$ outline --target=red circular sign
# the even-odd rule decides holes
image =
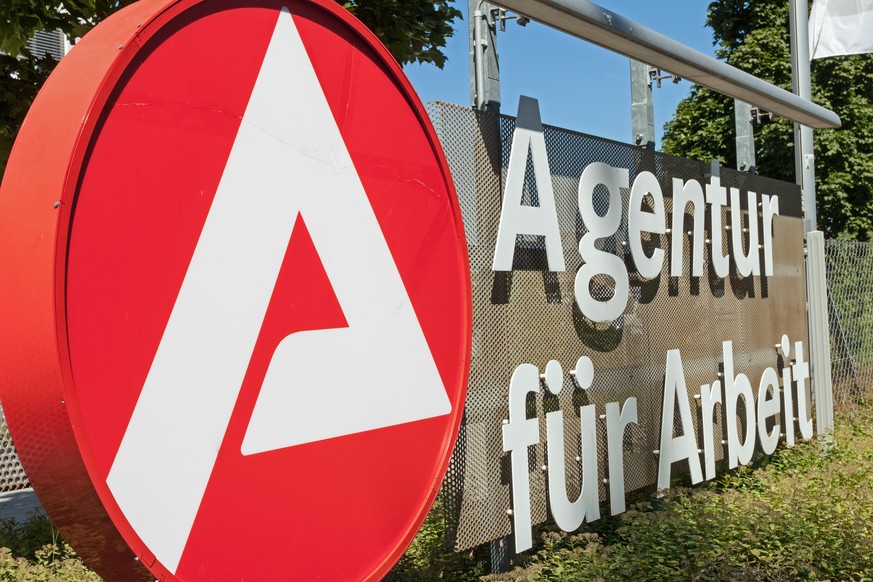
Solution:
[[[384,575],[408,545],[428,511],[443,477],[462,414],[470,349],[470,286],[465,240],[457,201],[436,136],[401,70],[371,33],[330,0],[173,2],[145,0],[101,24],[62,61],[30,112],[9,163],[0,198],[0,264],[17,288],[0,291],[3,332],[0,348],[9,365],[0,374],[5,412],[26,470],[47,510],[76,548],[106,577],[134,577],[138,568],[118,536],[156,577],[185,580],[240,579],[366,579]]]

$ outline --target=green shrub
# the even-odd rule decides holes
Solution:
[[[79,560],[73,550],[61,537],[44,514],[34,512],[26,522],[19,523],[11,519],[0,520],[0,582],[99,582],[100,578]]]
[[[462,581],[467,580],[476,580],[489,572],[490,566],[488,550],[480,548],[458,554],[446,549],[446,534],[441,503],[437,501],[425,521],[415,539],[396,565],[386,577],[384,582],[398,582],[440,580]]]

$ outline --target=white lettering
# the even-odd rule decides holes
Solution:
[[[740,202],[740,191],[736,188],[730,188],[731,210],[732,247],[735,265],[739,274],[744,277],[751,275],[760,276],[760,266],[758,245],[757,194],[751,191],[747,193],[748,213],[748,238],[747,253],[743,249],[744,230],[743,223],[743,214]]]
[[[725,391],[726,423],[728,447],[728,463],[730,468],[735,468],[740,464],[746,465],[751,459],[754,451],[755,441],[755,417],[754,402],[751,385],[747,376],[742,373],[734,376],[734,365],[732,345],[732,341],[724,341],[723,346],[723,354]],[[737,424],[738,400],[741,395],[744,399],[745,421],[745,434],[742,443],[739,439]]]
[[[663,195],[656,177],[648,171],[643,171],[635,179],[632,187],[628,215],[628,232],[631,253],[638,272],[645,279],[652,279],[658,276],[663,267],[664,251],[659,248],[654,249],[652,256],[648,257],[643,249],[641,235],[644,232],[655,234],[665,234],[665,215]],[[647,195],[652,198],[652,212],[643,211],[642,205]]]
[[[764,371],[760,380],[758,392],[757,409],[758,433],[762,449],[765,454],[772,454],[778,445],[780,429],[779,425],[774,423],[772,431],[767,432],[767,420],[777,415],[780,411],[779,380],[775,369],[768,367]],[[772,394],[772,398],[768,398],[768,393]]]
[[[625,496],[624,462],[623,445],[624,437],[627,426],[632,423],[638,423],[637,399],[630,396],[625,402],[622,408],[618,402],[606,403],[608,459],[610,507],[612,516],[626,511]]]
[[[712,245],[711,250],[713,266],[717,276],[723,278],[727,276],[729,272],[729,256],[723,254],[722,235],[723,228],[722,215],[722,209],[726,204],[726,189],[720,185],[720,179],[717,177],[712,177],[709,184],[706,187],[706,201],[710,204],[711,220],[711,229],[710,236]]]
[[[682,257],[684,242],[684,222],[685,210],[688,204],[692,204],[693,212],[693,236],[692,241],[693,249],[691,266],[691,276],[700,277],[703,273],[704,230],[704,193],[698,181],[694,180],[688,180],[683,184],[681,179],[673,178],[673,206],[671,248],[671,276],[678,277],[683,276],[683,262]]]
[[[502,435],[504,452],[509,452],[511,456],[513,515],[516,553],[524,551],[532,547],[532,534],[530,498],[530,483],[528,469],[528,447],[539,443],[539,423],[537,418],[526,419],[526,400],[528,393],[539,393],[539,372],[536,366],[529,364],[522,364],[515,368],[510,381],[509,394],[509,421],[503,425]]]
[[[567,496],[566,483],[564,422],[562,410],[556,410],[546,414],[547,434],[548,482],[550,507],[555,523],[564,531],[573,531],[579,527],[585,519],[590,522],[600,518],[599,502],[596,416],[594,404],[580,407],[580,441],[582,465],[582,483],[579,496],[576,501],[570,501]],[[545,377],[548,390],[556,396],[560,393],[563,381],[563,372],[559,363],[553,360],[547,364]]]
[[[721,404],[722,400],[721,382],[717,380],[710,385],[705,384],[701,386],[702,430],[704,450],[705,480],[712,480],[715,476],[715,467],[714,440],[713,436],[715,405],[716,403]]]
[[[550,171],[538,104],[535,99],[521,96],[519,100],[518,114],[513,137],[513,145],[507,170],[506,184],[492,267],[493,271],[512,271],[517,234],[544,236],[549,271],[564,272],[565,266]],[[528,152],[530,152],[536,182],[539,206],[522,206],[522,201]]]
[[[782,371],[784,400],[783,417],[783,423],[785,430],[786,442],[789,447],[794,445],[794,428],[795,422],[793,401],[792,394],[792,382],[791,367],[788,360],[790,355],[790,349],[791,345],[787,335],[783,335],[781,339],[781,348],[783,359],[783,367]]]
[[[793,444],[792,376],[797,384],[801,433],[806,440],[812,437],[812,420],[807,409],[808,396],[805,381],[809,379],[809,364],[803,360],[803,342],[794,342],[796,362],[787,366],[791,347],[787,336],[783,335],[780,348],[786,363],[782,375],[784,396],[780,396],[779,376],[776,367],[766,367],[760,377],[756,399],[749,378],[743,373],[735,374],[732,341],[723,341],[724,379],[700,386],[700,425],[703,448],[699,450],[680,349],[668,350],[666,357],[659,443],[657,485],[659,493],[669,488],[674,463],[687,462],[691,482],[696,484],[716,477],[716,443],[728,444],[726,451],[729,468],[751,461],[758,438],[765,454],[772,454],[779,444],[781,428],[774,418],[782,412],[787,445]],[[556,524],[564,531],[574,531],[583,524],[600,518],[599,495],[599,461],[596,406],[590,403],[579,408],[580,430],[576,460],[581,462],[579,495],[571,502],[567,492],[567,453],[563,410],[546,412],[546,448],[549,509]],[[559,361],[550,360],[541,376],[537,367],[531,364],[520,364],[513,373],[509,389],[509,419],[503,425],[503,451],[511,454],[512,496],[516,552],[532,548],[529,458],[528,447],[540,443],[538,418],[527,418],[526,401],[529,394],[540,394],[540,379],[552,395],[561,395],[565,375]],[[624,403],[608,402],[600,418],[606,420],[608,478],[602,481],[608,484],[611,515],[625,512],[624,441],[629,424],[639,424],[637,399],[629,396]],[[571,373],[577,389],[589,390],[595,377],[591,359],[581,355]],[[727,438],[722,440],[716,436],[716,403],[725,408],[723,429]],[[740,436],[738,426],[740,419],[745,429]]]
[[[797,396],[798,418],[799,426],[801,434],[804,439],[810,439],[813,435],[813,430],[812,419],[808,407],[808,390],[805,381],[809,379],[809,363],[804,361],[803,348],[803,343],[796,340],[795,345],[796,362],[791,368],[793,377],[797,385]]]
[[[763,224],[763,231],[762,235],[764,248],[764,272],[765,276],[773,276],[773,251],[772,247],[773,229],[773,220],[774,216],[779,215],[779,203],[778,196],[772,196],[772,198],[765,194],[762,194]]]
[[[739,189],[731,188],[728,203],[728,191],[714,175],[704,189],[698,181],[673,178],[673,213],[668,232],[663,193],[657,177],[649,171],[640,172],[630,187],[628,169],[613,167],[600,161],[587,165],[578,182],[578,209],[586,230],[577,246],[583,263],[575,277],[574,296],[582,315],[596,323],[612,322],[623,314],[628,302],[630,275],[623,256],[601,246],[597,242],[617,235],[622,222],[622,189],[631,189],[627,215],[627,244],[636,270],[644,281],[657,278],[662,271],[666,250],[656,245],[649,257],[643,247],[642,234],[659,235],[670,233],[670,277],[683,277],[685,237],[691,236],[691,277],[703,277],[705,244],[711,244],[711,269],[718,278],[726,278],[730,272],[731,253],[739,275],[746,277],[762,275],[760,248],[764,248],[763,271],[766,276],[773,276],[773,219],[780,214],[778,196],[761,195],[762,223],[759,240],[757,193],[747,192],[748,218],[744,219]],[[543,236],[549,272],[563,272],[565,265],[556,205],[537,101],[523,96],[520,101],[492,266],[493,271],[512,271],[517,235]],[[533,162],[539,202],[537,206],[522,204],[528,152]],[[606,190],[608,206],[602,216],[594,207],[598,186]],[[693,225],[689,231],[685,230],[685,212],[690,203]],[[705,205],[710,209],[709,239],[705,235]],[[724,223],[724,208],[730,205],[730,226]],[[648,198],[651,209],[643,209]]]
[[[587,166],[580,177],[578,192],[578,208],[588,232],[583,235],[579,243],[579,252],[584,263],[577,273],[575,280],[575,298],[582,313],[594,322],[610,322],[622,315],[627,304],[629,293],[629,277],[623,260],[616,255],[597,248],[595,244],[599,239],[613,236],[621,224],[622,206],[620,189],[629,187],[629,171],[623,168],[614,168],[606,164],[597,162]],[[600,300],[592,295],[590,285],[593,278],[601,274],[609,276],[614,282],[614,291],[611,298]],[[604,216],[599,216],[594,207],[594,191],[598,185],[606,186],[609,196],[608,210]]]
[[[692,421],[680,351],[675,349],[667,352],[661,425],[659,464],[657,488],[661,490],[669,489],[672,464],[681,460],[687,460],[691,477],[692,483],[699,483],[703,480]],[[682,434],[674,438],[674,411],[678,406]]]

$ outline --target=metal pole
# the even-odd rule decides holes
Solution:
[[[755,157],[754,134],[754,129],[752,121],[751,105],[735,98],[735,123],[736,135],[735,142],[737,162],[737,170],[755,173],[756,158]]]
[[[809,310],[810,336],[810,357],[812,385],[816,406],[816,428],[819,435],[830,441],[834,428],[833,409],[832,372],[831,368],[827,292],[824,244],[824,236],[820,230],[807,233],[807,287]]]
[[[468,15],[470,38],[471,103],[476,110],[499,114],[500,108],[499,62],[497,57],[496,34],[496,27],[490,20],[489,16],[495,7],[482,0],[469,0],[468,5],[469,10]]]
[[[808,0],[790,0],[790,31],[793,92],[804,100],[811,101],[811,80],[808,31]],[[817,229],[817,222],[813,138],[813,128],[794,122],[795,163],[796,182],[800,185],[804,196],[805,232],[809,232]]]
[[[474,80],[473,84],[474,90],[472,97],[472,104],[478,110],[483,110],[484,100],[484,51],[482,33],[482,17],[483,19],[482,2],[477,3],[478,8],[473,13],[473,17],[471,20],[473,28],[473,76]]]
[[[649,65],[635,60],[631,59],[630,64],[632,111],[632,137],[634,145],[644,146],[652,151],[655,147],[655,132],[654,111],[652,93],[652,85],[649,73]]]
[[[829,440],[833,431],[833,401],[830,354],[827,295],[823,233],[817,230],[816,196],[815,185],[813,135],[812,127],[794,123],[796,182],[801,186],[805,216],[804,227],[807,239],[807,284],[811,372],[816,404],[817,431]],[[811,79],[808,31],[808,0],[790,0],[790,28],[793,90],[800,97],[811,102]]]
[[[489,17],[494,7],[483,0],[468,0],[468,18],[470,34],[470,77],[471,103],[474,109],[484,113],[496,114],[492,116],[478,116],[479,131],[487,156],[483,159],[477,155],[475,161],[477,166],[476,175],[478,180],[490,174],[498,176],[498,191],[487,193],[481,184],[477,184],[477,200],[483,203],[487,200],[500,200],[499,181],[501,167],[498,117],[500,105],[499,67],[496,40],[496,27]],[[501,574],[510,571],[510,540],[509,535],[490,541],[491,568],[492,574]]]

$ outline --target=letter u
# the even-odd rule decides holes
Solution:
[[[555,522],[564,531],[573,531],[580,527],[583,520],[594,521],[600,518],[599,500],[595,405],[587,405],[580,408],[581,422],[580,435],[582,458],[582,487],[578,498],[574,502],[568,499],[566,484],[565,447],[563,412],[559,410],[546,414],[547,432],[548,485],[551,511]]]

